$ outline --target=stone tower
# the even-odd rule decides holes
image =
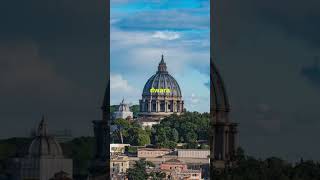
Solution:
[[[110,120],[109,122],[110,114],[109,106],[110,104],[109,100],[110,88],[110,84],[108,81],[108,85],[105,91],[105,93],[103,103],[101,107],[102,113],[102,120],[94,120],[93,122],[95,141],[95,155],[91,165],[88,179],[91,180],[108,180],[110,177],[109,165],[110,155],[109,151],[110,149],[110,142],[109,144],[110,132],[109,126]]]
[[[222,79],[214,63],[211,58],[210,67],[211,71],[210,76],[210,87],[211,97],[210,104],[211,120],[211,124],[212,130],[210,134],[210,156],[211,168],[224,168],[227,166],[231,166],[234,159],[234,157],[237,147],[237,124],[230,121],[229,116],[230,106],[226,90]]]

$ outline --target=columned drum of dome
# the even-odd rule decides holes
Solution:
[[[155,74],[150,77],[143,88],[142,97],[139,102],[140,106],[140,116],[160,117],[164,117],[174,113],[178,114],[178,115],[182,113],[184,109],[184,102],[182,96],[181,90],[178,83],[175,78],[171,76],[167,70],[167,67],[162,54],[161,60],[158,66],[158,70]]]

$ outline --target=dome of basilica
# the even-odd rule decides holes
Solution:
[[[63,153],[61,147],[58,142],[54,139],[54,137],[49,136],[47,130],[47,126],[43,118],[39,125],[37,135],[33,140],[30,145],[29,148],[29,156],[34,157],[41,157],[45,156],[54,157],[59,157],[63,156]]]
[[[184,111],[184,102],[182,98],[182,93],[178,83],[173,76],[171,76],[167,70],[167,67],[162,54],[161,60],[158,66],[158,71],[148,79],[143,89],[142,98],[139,102],[140,106],[140,115],[144,116],[159,117],[161,118],[169,115],[174,113],[179,114]]]
[[[163,55],[161,61],[159,64],[157,73],[150,77],[146,83],[143,89],[143,96],[154,95],[161,95],[166,94],[166,96],[169,96],[182,97],[182,94],[179,85],[175,79],[168,73],[166,65],[165,61],[164,63]],[[152,93],[151,91],[153,91],[150,89],[168,89],[171,91],[169,92],[156,92]]]

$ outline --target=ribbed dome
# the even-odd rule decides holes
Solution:
[[[166,63],[164,62],[163,55],[160,63],[159,64],[157,73],[150,77],[144,86],[142,96],[151,96],[151,95],[150,89],[154,88],[155,89],[170,89],[170,93],[156,92],[151,94],[153,95],[164,95],[169,96],[182,97],[182,94],[179,86],[176,80],[169,74],[167,70]]]
[[[41,157],[45,156],[54,157],[59,157],[63,156],[63,153],[61,148],[59,144],[53,137],[49,136],[48,135],[47,129],[47,125],[44,120],[44,118],[43,118],[39,125],[37,135],[30,145],[29,148],[29,156],[34,157]]]

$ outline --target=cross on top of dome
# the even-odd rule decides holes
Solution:
[[[164,60],[164,55],[162,54],[160,63],[159,64],[158,69],[158,73],[167,73],[167,68],[166,64]]]
[[[164,55],[162,53],[161,58],[161,62],[159,63],[165,63],[164,60]]]
[[[48,132],[46,120],[44,115],[43,114],[42,119],[38,127],[38,136],[47,136]]]

